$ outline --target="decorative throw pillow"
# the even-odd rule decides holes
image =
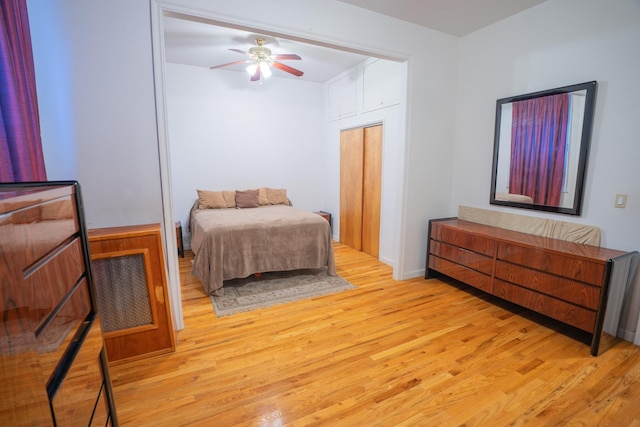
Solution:
[[[198,209],[222,209],[227,207],[227,203],[226,203],[222,192],[218,191],[197,190],[199,200]]]
[[[262,206],[269,205],[269,202],[267,194],[267,187],[262,187],[258,189],[259,191],[259,198],[258,202],[259,206]]]
[[[235,208],[236,206],[236,201],[235,199],[236,195],[236,191],[222,191],[223,198],[225,202],[226,208]]]
[[[235,196],[236,206],[239,208],[253,208],[258,207],[258,201],[259,189],[251,190],[236,191]]]
[[[267,197],[270,205],[277,205],[279,204],[288,205],[289,203],[286,192],[286,189],[277,189],[267,188]]]

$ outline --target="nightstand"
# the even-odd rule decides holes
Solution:
[[[177,246],[178,250],[178,254],[180,257],[184,257],[184,248],[182,234],[182,229],[181,222],[179,221],[175,223],[176,233]]]
[[[326,212],[322,211],[321,211],[314,212],[314,213],[321,216],[327,220],[329,223],[331,229],[332,227],[332,218],[331,213]]]

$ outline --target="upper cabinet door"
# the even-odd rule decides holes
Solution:
[[[363,79],[363,87],[362,108],[364,112],[394,105],[400,103],[401,97],[402,76],[403,64],[396,62],[378,59],[372,62],[364,64],[362,69]]]
[[[357,109],[357,87],[356,83],[357,75],[356,68],[340,75],[327,83],[327,112],[329,121],[335,120],[356,115]]]

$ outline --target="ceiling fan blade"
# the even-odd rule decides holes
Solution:
[[[237,61],[223,64],[215,66],[210,67],[210,69],[214,69],[229,66],[239,64],[253,62],[250,60],[243,60],[241,61]]]
[[[299,77],[305,74],[301,71],[281,63],[277,62],[272,62],[272,66],[281,70],[289,73]]]
[[[296,54],[274,54],[270,56],[272,57],[271,58],[275,60],[301,60],[300,56]]]
[[[232,48],[228,50],[232,51],[245,55],[250,56],[249,52],[243,51],[239,49],[234,49]]]
[[[261,74],[260,67],[257,67],[255,73],[251,76],[250,81],[259,81],[261,76]]]

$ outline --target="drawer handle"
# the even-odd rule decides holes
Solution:
[[[54,398],[78,353],[81,346],[87,336],[96,317],[96,313],[92,310],[87,316],[73,338],[72,341],[62,357],[60,362],[47,385],[47,393],[51,402]]]

